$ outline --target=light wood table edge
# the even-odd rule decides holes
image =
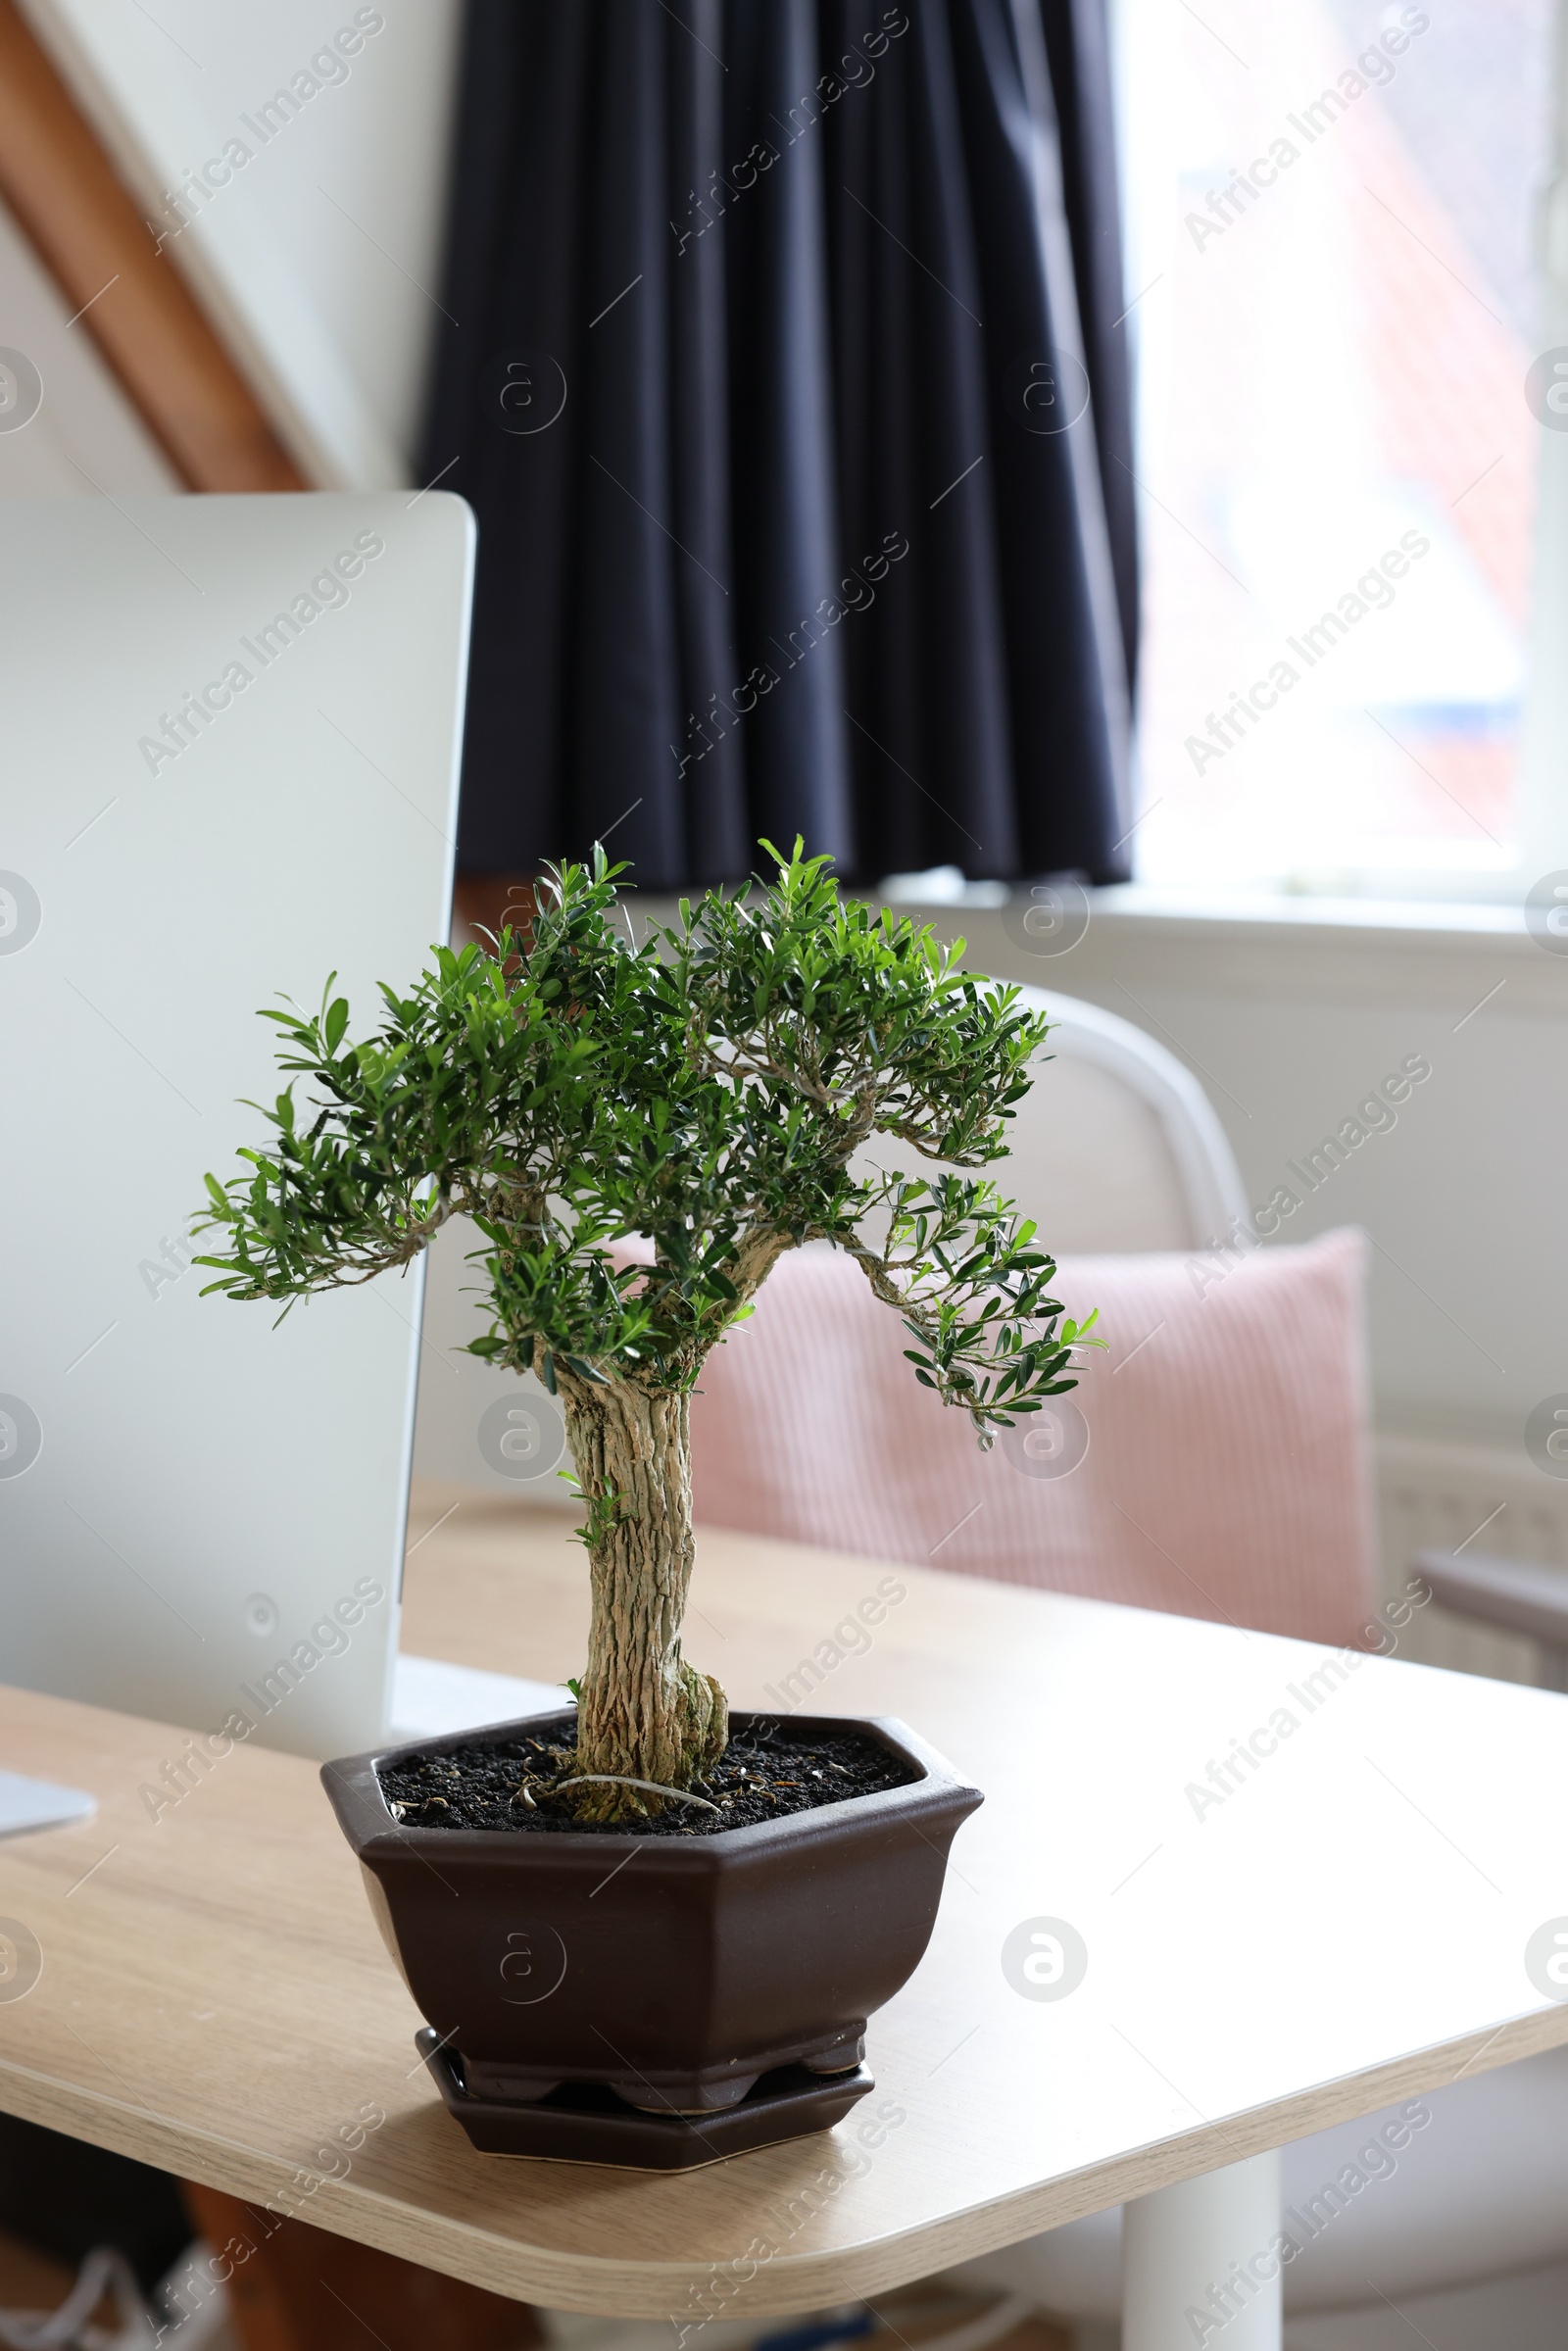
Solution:
[[[1214,2123],[1009,2197],[858,2246],[744,2264],[745,2244],[737,2244],[733,2263],[683,2264],[620,2259],[612,2252],[572,2257],[500,2237],[446,2214],[435,2215],[345,2180],[325,2180],[303,2207],[298,2194],[305,2173],[236,2139],[169,2125],[128,2101],[100,2096],[15,2063],[0,2063],[0,2103],[7,2111],[262,2206],[291,2188],[289,2210],[312,2224],[523,2301],[609,2317],[696,2320],[689,2293],[720,2278],[731,2283],[722,2314],[782,2315],[882,2292],[1073,2220],[1568,2041],[1568,2002],[1313,2088],[1236,2120]]]

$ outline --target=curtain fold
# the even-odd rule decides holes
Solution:
[[[447,255],[423,473],[469,498],[480,533],[459,856],[468,871],[525,872],[603,837],[647,888],[734,880],[752,869],[760,835],[830,853],[850,879],[950,862],[974,876],[1126,873],[1126,713],[1138,624],[1128,380],[1102,0],[470,0]]]

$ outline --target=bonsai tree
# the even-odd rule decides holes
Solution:
[[[287,1300],[408,1265],[455,1213],[467,1212],[483,1237],[489,1326],[471,1351],[538,1379],[561,1401],[585,1513],[593,1607],[577,1727],[578,1817],[615,1821],[662,1810],[661,1789],[685,1791],[725,1749],[728,1708],[720,1686],[682,1658],[681,1628],[693,1559],[688,1410],[707,1356],[739,1322],[781,1254],[812,1239],[843,1248],[906,1328],[913,1378],[970,1416],[981,1443],[1075,1382],[1062,1374],[1082,1331],[1046,1293],[1055,1266],[994,1185],[980,1176],[865,1171],[857,1154],[881,1134],[955,1171],[996,1160],[1048,1023],[1017,1008],[1017,991],[964,975],[927,930],[840,899],[825,857],[804,857],[800,842],[769,887],[708,896],[637,950],[616,910],[615,868],[596,849],[591,866],[549,868],[527,933],[506,929],[491,944],[442,950],[406,996],[383,985],[384,1018],[373,1036],[349,1042],[349,1004],[327,984],[318,1016],[277,1008],[280,1068],[307,1080],[308,1106],[285,1089],[270,1113],[272,1137],[226,1187],[209,1174],[205,1225],[225,1230],[227,1254],[202,1257],[230,1298]]]

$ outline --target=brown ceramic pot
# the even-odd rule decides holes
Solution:
[[[795,1733],[859,1731],[919,1773],[909,1784],[767,1822],[695,1837],[425,1829],[396,1823],[381,1792],[376,1765],[528,1732],[570,1736],[572,1715],[559,1713],[411,1743],[324,1765],[321,1780],[360,1864],[383,1938],[448,2058],[448,2103],[526,2108],[592,2084],[646,2114],[716,2118],[778,2087],[761,2079],[792,2067],[818,2078],[847,2075],[860,2063],[866,2019],[906,1983],[932,1933],[952,1837],[983,1797],[897,1719],[790,1718]]]

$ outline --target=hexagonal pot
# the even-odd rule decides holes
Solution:
[[[530,1733],[571,1735],[573,1715],[561,1712],[408,1743],[324,1765],[321,1780],[361,1866],[381,1933],[431,2031],[419,2038],[450,2105],[477,2144],[497,2149],[662,2165],[707,2159],[832,2122],[872,2082],[860,2065],[866,2020],[908,1979],[930,1940],[953,1835],[983,1797],[899,1720],[790,1717],[792,1732],[868,1736],[918,1773],[910,1783],[765,1822],[692,1837],[426,1829],[397,1823],[381,1791],[376,1766]]]

